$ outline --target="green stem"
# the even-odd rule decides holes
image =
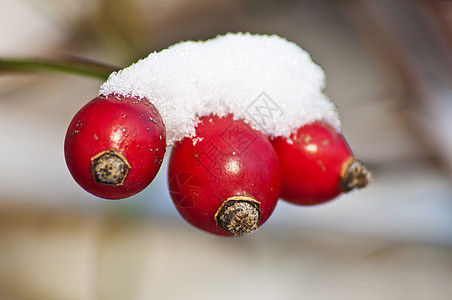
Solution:
[[[104,80],[114,71],[118,71],[118,67],[95,61],[89,60],[83,58],[71,57],[71,58],[59,60],[33,59],[15,59],[17,58],[10,59],[0,58],[0,74],[8,72],[26,72],[49,71],[63,72],[64,73]]]

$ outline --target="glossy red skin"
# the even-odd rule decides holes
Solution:
[[[333,199],[342,193],[340,182],[341,172],[345,162],[353,156],[352,152],[343,135],[326,122],[318,121],[299,128],[296,134],[292,134],[290,137],[294,144],[289,143],[287,139],[281,137],[275,138],[272,142],[280,161],[282,173],[282,183],[281,198],[289,202],[300,205],[314,205],[327,202]]]
[[[68,168],[75,181],[85,190],[99,197],[107,199],[122,199],[133,195],[139,192],[149,185],[156,175],[160,167],[166,148],[166,137],[164,124],[158,111],[149,101],[120,95],[111,95],[106,97],[100,96],[96,97],[79,110],[72,120],[68,128],[65,140],[65,157]],[[131,167],[122,185],[115,186],[96,183],[91,172],[91,158],[97,154],[108,149],[114,149],[120,152],[127,160]]]
[[[172,150],[168,170],[168,181],[170,194],[176,207],[180,214],[187,222],[200,229],[216,235],[231,236],[231,234],[217,225],[215,215],[224,200],[232,196],[241,196],[245,195],[253,198],[261,203],[261,214],[258,226],[262,225],[271,215],[277,203],[281,186],[281,179],[279,162],[276,154],[271,144],[265,136],[242,121],[234,121],[230,115],[225,117],[211,116],[202,117],[197,129],[195,138],[186,138],[176,144]],[[202,139],[193,145],[194,139]]]

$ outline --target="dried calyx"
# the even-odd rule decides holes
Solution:
[[[101,152],[94,156],[91,160],[91,171],[94,179],[97,183],[107,185],[117,186],[123,184],[124,181],[128,173],[131,168],[125,157],[121,153],[114,149],[111,149]]]
[[[251,197],[243,196],[235,196],[229,198],[222,203],[224,204],[220,207],[215,216],[215,220],[219,226],[230,233],[234,236],[242,236],[251,233],[257,229],[261,213],[260,208],[260,203]]]
[[[345,193],[357,188],[363,188],[367,186],[371,181],[371,174],[366,168],[361,161],[351,157],[344,165],[341,175],[341,187],[343,192]]]

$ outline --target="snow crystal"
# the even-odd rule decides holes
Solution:
[[[268,136],[287,136],[299,127],[317,120],[326,120],[339,130],[340,123],[335,106],[324,94],[325,78],[323,70],[312,61],[308,53],[295,44],[275,35],[255,35],[247,33],[228,34],[205,41],[188,41],[179,43],[159,52],[152,53],[147,57],[122,70],[112,73],[100,89],[101,95],[118,94],[147,98],[159,111],[166,126],[168,147],[187,136],[193,136],[199,117],[211,114],[223,115],[233,113],[236,119],[243,119]]]

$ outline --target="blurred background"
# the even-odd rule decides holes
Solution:
[[[302,46],[326,72],[328,94],[338,107],[342,117],[343,131],[355,153],[373,172],[374,182],[364,190],[354,192],[326,205],[306,208],[280,202],[269,221],[253,235],[237,239],[218,238],[193,229],[179,217],[169,197],[164,165],[155,181],[140,194],[123,201],[105,201],[90,195],[76,185],[66,168],[63,155],[63,142],[66,128],[76,111],[97,94],[101,80],[58,73],[0,72],[0,299],[74,299],[451,299],[452,295],[452,41],[452,2],[436,0],[126,0],[1,0],[0,5],[0,58],[58,58],[76,56],[124,67],[154,51],[158,51],[182,40],[211,38],[227,32],[247,32],[280,35]]]

